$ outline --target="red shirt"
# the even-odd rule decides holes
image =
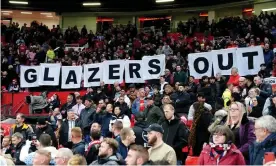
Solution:
[[[140,110],[138,111],[143,112],[145,110],[145,106],[144,99],[140,99],[140,108],[139,106]]]
[[[27,47],[26,46],[22,44],[22,45],[19,46],[19,52],[24,52],[25,53],[27,49]]]
[[[239,84],[239,80],[240,76],[238,74],[234,76],[232,75],[230,75],[230,77],[227,83],[228,84],[233,84],[234,86],[238,86]]]

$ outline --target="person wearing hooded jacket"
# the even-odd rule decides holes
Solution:
[[[150,125],[151,124],[156,123],[161,119],[163,119],[164,115],[161,109],[158,107],[154,105],[154,100],[152,96],[146,98],[147,101],[147,105],[145,111],[143,112],[145,117],[146,122]]]
[[[145,118],[143,112],[140,112],[136,114],[135,119],[135,123],[133,129],[134,132],[136,137],[135,142],[135,144],[145,146],[143,147],[147,147],[147,141],[145,136],[146,134],[146,132],[144,132],[144,129],[148,128],[149,124],[145,121]]]
[[[125,163],[121,156],[118,154],[116,154],[116,153],[118,149],[118,143],[115,139],[109,138],[105,138],[102,142],[100,148],[99,147],[98,159],[94,161],[89,165],[122,165]]]
[[[73,145],[72,150],[73,154],[77,154],[84,155],[85,153],[85,143],[82,139],[82,131],[80,127],[75,127],[71,129],[71,139],[73,143]]]
[[[184,163],[186,159],[187,156],[182,152],[182,148],[188,145],[188,141],[189,131],[187,127],[185,125],[179,118],[175,116],[175,111],[174,107],[170,104],[166,104],[164,107],[165,120],[160,123],[164,130],[163,139],[165,143],[169,145],[175,150],[178,162],[179,163]]]

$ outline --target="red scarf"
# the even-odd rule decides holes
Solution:
[[[93,145],[99,144],[102,142],[100,140],[97,140],[90,142],[88,146],[87,150],[85,154],[85,156],[87,156],[90,150]]]

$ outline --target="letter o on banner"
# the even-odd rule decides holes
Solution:
[[[201,79],[202,76],[206,76],[205,75],[210,77],[212,73],[212,53],[210,52],[205,52],[207,53],[202,53],[190,54],[188,55],[189,67],[190,71],[190,75],[195,77],[197,79]]]

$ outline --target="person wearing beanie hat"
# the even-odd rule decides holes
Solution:
[[[42,134],[49,134],[51,136],[52,144],[54,147],[58,148],[58,144],[56,136],[51,126],[51,124],[50,126],[48,120],[47,122],[45,118],[39,118],[37,122],[37,131],[36,129],[35,133],[38,140]]]

